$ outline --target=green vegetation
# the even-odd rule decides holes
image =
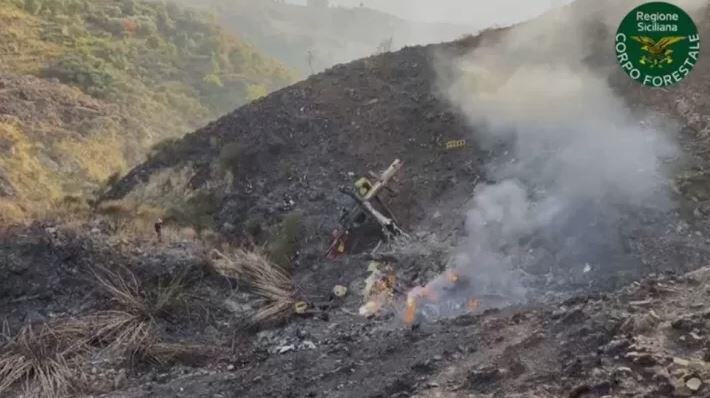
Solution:
[[[267,252],[270,260],[282,267],[289,267],[293,258],[296,253],[298,240],[299,231],[301,227],[301,215],[297,213],[291,213],[282,220],[277,233],[267,247]]]
[[[183,157],[184,151],[188,149],[178,138],[168,138],[157,143],[150,148],[148,155],[148,159],[166,162],[172,159]]]
[[[225,145],[220,152],[219,159],[219,167],[225,171],[229,171],[233,173],[236,173],[239,167],[239,163],[241,159],[242,151],[242,147],[238,143],[234,142]]]
[[[253,48],[234,37],[224,33],[208,15],[181,8],[171,3],[152,3],[134,0],[0,0],[5,12],[13,15],[12,25],[22,24],[37,31],[30,36],[47,44],[53,51],[47,50],[32,67],[24,67],[44,77],[55,77],[64,83],[73,85],[94,96],[129,105],[147,105],[163,107],[184,119],[185,124],[197,123],[206,117],[213,117],[232,110],[237,106],[291,82],[293,77],[287,69],[263,56]],[[33,22],[20,22],[25,17]],[[16,57],[26,57],[20,52]]]
[[[201,192],[197,192],[182,203],[168,208],[166,211],[166,222],[173,223],[185,227],[192,227],[199,233],[208,229],[214,228],[214,215],[219,203],[219,199],[214,194]]]
[[[139,162],[154,149],[153,155],[161,154],[161,149],[175,147],[174,139],[235,108],[292,82],[294,78],[290,71],[239,39],[224,32],[210,16],[167,3],[132,0],[0,0],[0,73],[8,75],[30,75],[45,79],[55,79],[64,85],[73,87],[76,93],[62,91],[62,101],[67,101],[81,116],[18,114],[16,119],[0,121],[0,139],[5,136],[13,148],[0,146],[0,177],[9,182],[23,203],[56,201],[68,195],[84,195],[95,190],[110,177],[122,172]],[[88,106],[101,112],[86,112],[88,101],[95,101],[84,94],[100,100],[97,106]],[[52,85],[45,96],[54,99]]]

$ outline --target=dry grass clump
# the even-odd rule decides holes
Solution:
[[[15,336],[7,339],[7,343],[0,347],[0,398],[13,388],[21,388],[25,396],[57,398],[79,394],[88,385],[83,370],[88,358],[99,353],[109,359],[133,364],[141,360],[150,360],[161,364],[172,360],[199,358],[219,354],[217,348],[201,345],[164,342],[160,321],[180,310],[185,304],[185,289],[181,278],[177,278],[166,284],[153,289],[145,288],[131,271],[124,269],[116,271],[97,266],[92,273],[97,285],[112,302],[111,309],[97,312],[79,318],[59,320],[48,324],[26,326]],[[2,335],[7,337],[11,333],[3,325]]]
[[[28,211],[19,204],[13,201],[4,198],[0,198],[0,224],[4,224],[6,225],[20,223],[28,219]]]
[[[134,208],[131,203],[119,200],[114,200],[112,201],[102,202],[96,209],[97,213],[106,217],[110,221],[112,229],[116,232],[120,230],[124,230],[131,218],[134,217]]]
[[[114,309],[100,312],[86,318],[92,325],[91,343],[103,347],[104,352],[113,358],[122,358],[132,363],[138,361],[147,360],[160,364],[165,364],[172,361],[201,362],[219,357],[224,354],[217,346],[209,345],[165,341],[160,322],[179,313],[184,313],[188,305],[186,289],[180,276],[165,284],[153,289],[147,289],[142,286],[134,274],[127,270],[116,272],[99,267],[94,276],[100,287],[110,297],[114,304]]]
[[[157,328],[152,321],[139,315],[124,311],[115,311],[111,310],[98,313],[88,317],[94,329],[91,338],[94,344],[105,346],[104,352],[115,358],[124,358],[132,362],[141,359],[150,357],[151,347],[159,341]]]
[[[254,293],[261,297],[263,304],[253,317],[253,321],[257,323],[282,320],[293,313],[294,305],[297,301],[291,276],[288,271],[269,260],[266,254],[260,249],[249,250],[235,249],[231,256],[227,256],[216,250],[213,251],[212,266],[216,272],[226,277],[237,279],[243,279],[248,282]]]
[[[166,285],[158,287],[154,292],[146,291],[138,281],[134,274],[127,270],[120,273],[103,268],[97,268],[94,275],[99,287],[109,296],[116,306],[115,310],[103,311],[89,317],[94,329],[92,336],[93,341],[105,345],[107,351],[115,356],[127,358],[131,360],[151,358],[162,363],[162,358],[154,349],[161,341],[158,319],[165,316],[177,306],[184,304],[184,287],[179,277]]]
[[[84,360],[84,355],[88,349],[85,337],[86,326],[83,322],[71,320],[38,326],[26,325],[0,352],[0,396],[22,382],[22,388],[25,396],[50,397],[63,397],[80,390],[85,382],[84,374],[79,370]]]
[[[237,280],[245,276],[242,266],[231,257],[224,254],[217,249],[213,249],[209,261],[209,265],[216,273],[225,277]]]

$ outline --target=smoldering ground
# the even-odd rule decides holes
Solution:
[[[601,46],[599,35],[611,35],[623,17],[637,2],[587,2],[556,10],[537,20],[514,27],[488,42],[484,40],[474,51],[453,61],[446,57],[439,57],[439,91],[467,120],[474,130],[476,144],[496,154],[487,166],[487,179],[494,182],[478,186],[468,208],[462,210],[467,232],[451,255],[450,269],[467,280],[466,288],[455,293],[458,300],[493,294],[515,301],[525,300],[540,290],[530,290],[527,281],[546,281],[548,286],[559,285],[561,276],[590,274],[589,278],[576,278],[593,285],[593,274],[638,271],[640,262],[626,242],[628,227],[637,221],[637,214],[660,214],[667,217],[674,206],[668,188],[669,165],[681,156],[673,137],[679,127],[654,115],[632,112],[627,103],[615,93],[609,82],[609,74],[617,72],[598,58],[613,59],[613,45]],[[428,286],[438,291],[451,286],[444,274]],[[695,2],[682,2],[692,9]],[[565,277],[567,283],[576,279]]]

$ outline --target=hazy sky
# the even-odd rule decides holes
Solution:
[[[497,0],[493,3],[489,0],[331,0],[331,5],[356,6],[362,3],[368,7],[382,10],[406,19],[433,22],[447,22],[471,25],[478,27],[483,27],[498,24],[508,24],[529,18],[539,14],[554,5],[566,3],[570,0]],[[293,3],[305,3],[305,0],[287,0]]]

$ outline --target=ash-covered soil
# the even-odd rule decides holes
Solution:
[[[99,227],[78,230],[36,225],[28,229],[8,231],[1,244],[4,264],[14,264],[3,281],[2,314],[5,334],[26,322],[47,322],[65,317],[75,317],[114,306],[89,275],[97,263],[131,269],[151,290],[176,275],[182,275],[190,311],[176,311],[161,321],[161,336],[165,340],[191,347],[190,351],[167,362],[132,366],[124,362],[106,363],[95,357],[85,366],[91,388],[85,396],[120,397],[458,397],[462,396],[481,397],[667,397],[704,396],[710,382],[708,315],[710,272],[706,267],[687,274],[654,274],[613,293],[580,294],[568,299],[548,298],[522,305],[487,310],[442,321],[407,326],[392,317],[368,319],[355,315],[362,299],[355,290],[343,299],[332,298],[322,314],[293,318],[287,323],[264,329],[250,327],[248,318],[255,305],[253,296],[241,289],[239,281],[230,281],[209,271],[204,262],[201,245],[188,239],[159,246],[114,240]],[[12,290],[12,285],[31,288]]]
[[[286,397],[582,397],[665,397],[706,396],[709,380],[707,321],[707,293],[710,270],[704,268],[684,276],[659,275],[650,277],[612,294],[585,295],[554,304],[541,304],[487,311],[480,315],[468,315],[411,330],[380,322],[353,322],[353,318],[336,312],[327,323],[322,321],[296,322],[277,332],[258,333],[254,361],[219,370],[190,372],[166,384],[152,383],[110,395],[114,397],[239,397],[243,396]]]

